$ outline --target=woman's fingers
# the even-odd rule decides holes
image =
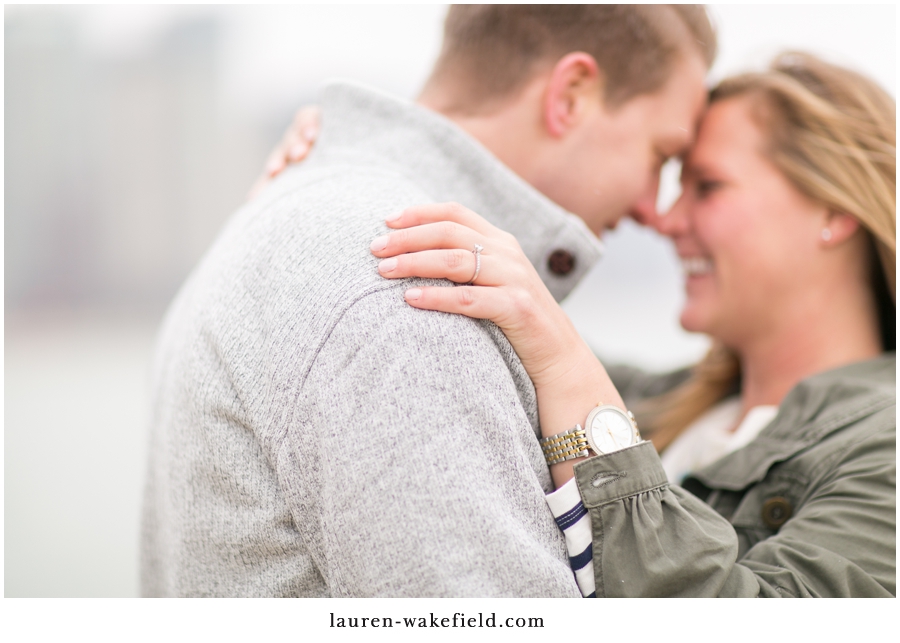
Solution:
[[[459,223],[448,221],[441,221],[404,229],[376,238],[370,245],[370,251],[378,257],[386,257],[406,253],[437,249],[458,249],[471,252],[476,244],[482,245],[486,252],[490,253],[489,247],[493,244],[496,251],[497,243],[492,243],[474,230]]]
[[[296,114],[291,128],[292,132],[297,132],[298,137],[311,144],[317,139],[320,127],[321,116],[319,108],[313,106],[301,108]]]
[[[270,178],[275,176],[281,172],[286,167],[287,161],[285,150],[285,144],[282,140],[270,154],[265,164],[265,174]]]
[[[457,283],[467,284],[475,277],[476,263],[478,267],[478,274],[474,284],[482,286],[495,286],[503,284],[502,264],[498,264],[493,257],[483,255],[479,258],[471,251],[455,249],[451,250],[431,250],[401,255],[384,259],[378,264],[378,272],[385,278],[403,278],[412,277],[448,279]]]
[[[309,153],[319,134],[320,120],[320,113],[317,107],[307,107],[298,110],[291,125],[285,135],[279,149],[282,155],[282,160],[287,163],[295,163],[303,160]]]
[[[265,167],[266,173],[269,177],[273,177],[283,171],[288,164],[302,161],[309,153],[319,134],[320,122],[320,110],[315,107],[305,107],[298,111],[285,134],[268,157]]]
[[[308,154],[311,148],[309,142],[304,139],[298,139],[289,141],[286,153],[286,158],[288,163],[295,163],[304,159]]]
[[[503,314],[505,294],[501,290],[494,288],[481,288],[474,286],[462,286],[460,287],[418,287],[409,289],[405,293],[405,300],[412,306],[418,308],[460,314],[479,319],[494,319]]]
[[[388,218],[386,222],[388,226],[395,229],[440,222],[453,222],[469,228],[486,236],[492,236],[500,231],[478,214],[459,204],[452,203],[427,204],[410,207]]]

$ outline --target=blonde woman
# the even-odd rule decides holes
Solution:
[[[796,52],[779,57],[767,72],[727,79],[714,91],[694,148],[684,161],[682,198],[655,226],[673,240],[686,269],[687,300],[680,320],[686,329],[711,335],[715,347],[696,368],[659,377],[628,369],[611,369],[612,379],[575,331],[511,236],[459,205],[427,205],[400,212],[386,224],[398,230],[372,244],[384,278],[443,277],[460,285],[454,288],[414,285],[404,295],[412,307],[491,320],[505,332],[535,382],[545,452],[557,490],[547,498],[566,539],[577,580],[585,596],[887,596],[895,594],[895,108],[893,100],[866,77]],[[625,410],[634,410],[647,443],[636,432]]]

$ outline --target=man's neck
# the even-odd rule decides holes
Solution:
[[[538,153],[541,129],[540,95],[544,86],[540,79],[536,79],[513,97],[493,103],[489,103],[476,113],[459,109],[457,101],[453,100],[454,93],[433,87],[427,87],[415,102],[421,106],[436,112],[450,120],[480,143],[506,166],[526,181],[534,185],[538,164]]]

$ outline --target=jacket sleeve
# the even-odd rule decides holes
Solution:
[[[552,486],[536,438],[536,408],[533,389],[511,346],[493,324],[453,315],[410,308],[402,299],[407,283],[369,294],[348,309],[322,346],[301,389],[299,421],[287,427],[276,467],[297,524],[333,596],[581,596],[567,561],[565,545],[543,496]]]
[[[647,442],[609,455],[592,458],[576,466],[576,481],[592,522],[595,583],[597,597],[654,596],[725,597],[840,596],[891,596],[895,591],[895,433],[882,431],[840,454],[838,461],[823,461],[821,475],[811,483],[806,500],[776,534],[757,543],[739,558],[739,541],[734,527],[711,507],[681,487],[669,485],[655,449]]]

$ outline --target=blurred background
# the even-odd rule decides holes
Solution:
[[[315,102],[321,81],[336,76],[355,79],[406,98],[415,97],[438,51],[444,5],[239,7],[205,6],[6,6],[4,10],[4,288],[4,594],[8,596],[136,596],[139,518],[148,412],[148,373],[155,332],[168,302],[228,217],[243,201],[265,158],[300,105]],[[682,277],[670,247],[651,233],[626,223],[605,238],[608,255],[564,304],[587,341],[608,358],[665,370],[702,357],[707,341],[678,329]],[[713,6],[709,8],[720,34],[720,54],[710,79],[761,65],[783,48],[805,49],[865,72],[896,95],[896,8],[892,5]],[[669,167],[659,199],[665,206],[677,196],[677,167]]]

